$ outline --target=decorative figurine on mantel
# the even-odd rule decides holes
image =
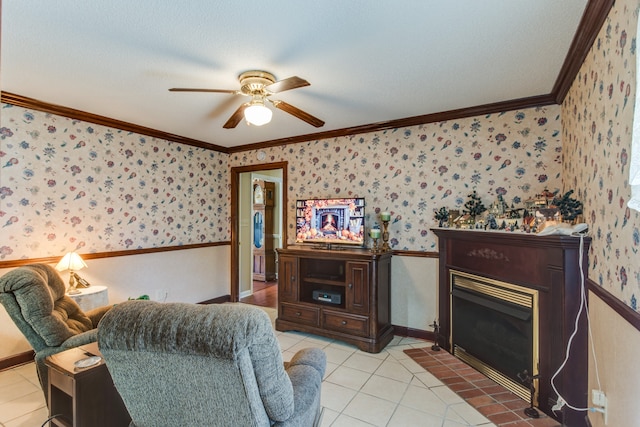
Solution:
[[[526,208],[530,210],[534,210],[538,208],[544,208],[548,207],[556,195],[545,188],[542,193],[536,195],[532,198],[528,199],[524,201]]]
[[[485,225],[485,229],[493,230],[497,230],[499,227],[496,220],[495,216],[493,214],[489,214],[487,217],[486,223]]]
[[[470,216],[473,223],[476,221],[476,217],[483,213],[483,212],[487,210],[480,198],[477,194],[475,190],[470,194],[468,195],[469,199],[464,205],[465,209],[464,212]]]
[[[574,190],[569,190],[561,197],[556,196],[551,203],[553,206],[557,207],[564,222],[574,223],[583,212],[583,203],[569,196],[573,194]]]
[[[489,213],[493,214],[495,218],[496,217],[502,217],[508,212],[509,208],[502,195],[498,195],[497,200],[497,201],[492,204],[489,209]]]
[[[438,220],[438,226],[441,227],[445,227],[449,225],[448,223],[449,219],[449,212],[446,207],[442,207],[437,211],[434,210],[434,219]]]
[[[448,219],[448,223],[447,227],[451,228],[456,227],[457,227],[457,221],[460,216],[460,211],[458,210],[450,209],[449,212]]]

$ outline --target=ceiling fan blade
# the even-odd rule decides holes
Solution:
[[[303,79],[296,76],[293,76],[273,83],[264,87],[266,90],[272,93],[277,93],[293,89],[310,85],[310,83]]]
[[[277,100],[270,100],[275,107],[292,115],[310,124],[315,127],[322,127],[325,123],[325,122],[283,101]]]
[[[229,93],[234,94],[240,92],[236,90],[213,89],[209,89],[189,88],[170,88],[169,91],[176,92],[203,92],[224,93]]]
[[[228,129],[232,129],[234,128],[243,120],[244,116],[244,111],[248,104],[247,103],[240,105],[240,106],[233,114],[223,126],[223,128]]]
[[[207,115],[207,118],[214,120],[218,119],[223,116],[226,116],[232,108],[237,106],[240,102],[242,102],[238,95],[232,95],[224,98],[223,102],[217,104],[215,107],[211,109]]]

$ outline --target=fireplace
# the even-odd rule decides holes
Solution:
[[[494,232],[448,229],[432,229],[438,237],[439,263],[438,321],[442,348],[467,361],[490,377],[497,371],[503,377],[496,382],[511,381],[516,387],[526,388],[517,375],[527,367],[531,377],[539,376],[533,382],[536,391],[534,402],[540,410],[568,427],[585,427],[585,413],[564,406],[559,413],[552,410],[558,396],[551,385],[551,378],[563,363],[568,342],[578,319],[579,329],[573,339],[570,357],[555,379],[554,384],[563,397],[573,406],[585,408],[588,404],[588,338],[585,312],[577,319],[581,297],[580,256],[582,256],[582,273],[587,276],[587,255],[591,239],[557,235],[539,236],[523,233]],[[530,344],[522,344],[516,361],[499,368],[494,366],[497,351],[494,346],[502,332],[511,332],[513,342],[528,341],[532,337]],[[527,300],[523,303],[503,300],[503,293]],[[452,315],[460,306],[465,314],[460,320]],[[520,390],[527,394],[516,393],[528,402],[529,390]],[[475,326],[483,317],[489,319],[484,325]],[[489,290],[498,292],[499,296],[491,294]],[[512,350],[504,347],[501,351]]]
[[[452,352],[456,356],[527,401],[532,398],[528,380],[538,375],[538,292],[535,290],[458,271],[451,270],[451,336]],[[533,384],[537,391],[537,378]],[[532,399],[537,403],[537,394]]]

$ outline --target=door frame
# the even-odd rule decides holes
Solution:
[[[239,270],[240,266],[239,257],[239,224],[240,222],[238,206],[239,193],[240,189],[239,182],[240,174],[248,172],[255,172],[280,169],[282,170],[282,218],[281,231],[283,248],[287,243],[287,233],[288,223],[287,219],[288,201],[288,180],[287,176],[288,168],[288,162],[281,162],[234,167],[231,168],[231,204],[230,208],[231,218],[231,271],[230,298],[231,302],[239,302]]]

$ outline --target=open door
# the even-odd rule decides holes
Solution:
[[[256,237],[253,230],[254,216],[253,183],[256,179],[274,182],[276,186],[276,199],[273,213],[275,226],[274,227],[275,247],[281,247],[287,243],[286,229],[287,219],[287,162],[274,163],[231,168],[231,276],[230,297],[232,302],[237,302],[242,297],[252,294],[253,272],[253,241]]]

